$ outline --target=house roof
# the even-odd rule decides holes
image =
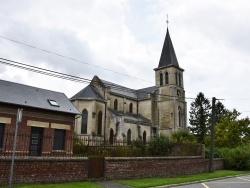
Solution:
[[[146,125],[150,125],[153,123],[150,120],[139,114],[140,115],[129,113],[124,113],[120,111],[115,110],[108,108],[109,111],[117,116],[124,116],[124,122],[127,123],[137,124]]]
[[[174,48],[169,34],[169,30],[167,28],[167,31],[163,47],[159,63],[158,68],[166,66],[173,65],[177,67],[179,67],[178,61],[176,56]]]
[[[29,86],[12,82],[1,80],[0,81],[0,102],[3,103],[11,104],[30,107],[48,110],[61,112],[75,114],[80,114],[80,113],[67,97],[64,93],[57,92]],[[53,103],[54,100],[57,103]],[[49,102],[49,100],[51,101],[53,102]]]
[[[99,93],[95,87],[93,85],[89,84],[88,86],[83,89],[75,95],[69,99],[72,99],[70,100],[79,99],[92,99],[101,100],[105,100]]]

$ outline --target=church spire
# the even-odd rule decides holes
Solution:
[[[168,28],[167,27],[167,31],[163,47],[159,63],[158,68],[170,65],[175,65],[173,66],[179,67],[178,61],[176,56],[172,42],[170,37]],[[168,21],[167,22],[168,24]]]

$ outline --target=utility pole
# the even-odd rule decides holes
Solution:
[[[214,134],[215,118],[215,103],[216,99],[214,96],[212,99],[212,112],[211,123],[211,127],[210,132],[211,130],[210,137],[210,150],[209,165],[209,172],[212,173],[213,171],[213,167],[214,151]]]

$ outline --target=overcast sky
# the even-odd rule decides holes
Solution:
[[[195,98],[199,92],[203,92],[208,99],[214,97],[227,100],[222,101],[225,106],[231,110],[235,108],[242,113],[242,117],[250,116],[250,27],[250,1],[246,0],[146,0],[50,0],[42,0],[38,1],[28,0],[17,1],[11,0],[0,0],[0,36],[4,37],[85,62],[81,63],[60,57],[0,38],[0,57],[84,78],[92,79],[95,74],[102,79],[134,89],[144,88],[155,85],[154,70],[158,65],[167,27],[166,21],[168,13],[170,34],[180,67],[184,69],[184,84],[186,92],[186,97]],[[65,93],[69,98],[87,85],[34,73],[0,64],[0,79],[11,81],[33,86]],[[94,67],[96,66],[115,71],[114,72]],[[187,99],[188,107],[193,100]],[[125,76],[121,74],[131,75],[132,77]]]

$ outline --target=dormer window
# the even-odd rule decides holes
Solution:
[[[59,106],[59,104],[54,100],[48,99],[49,104],[52,106],[60,107]]]

